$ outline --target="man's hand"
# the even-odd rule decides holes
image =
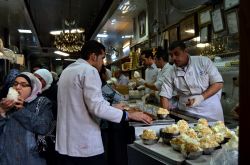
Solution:
[[[204,97],[201,95],[195,95],[197,96],[192,96],[188,98],[188,102],[186,104],[187,107],[193,107],[198,106],[203,100],[204,102]]]
[[[147,124],[152,124],[152,118],[146,114],[142,112],[128,112],[128,119],[131,120],[139,121],[143,122]]]

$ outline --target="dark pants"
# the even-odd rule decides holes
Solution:
[[[128,164],[127,151],[127,144],[131,144],[135,140],[134,135],[134,128],[130,127],[129,126],[127,122],[123,123],[116,123],[108,122],[108,128],[104,129],[102,129],[102,136],[105,150],[107,162],[108,162],[108,165],[126,165]]]
[[[104,154],[102,154],[90,157],[72,157],[67,155],[63,155],[58,153],[57,156],[57,165],[106,165],[106,160],[105,162]]]

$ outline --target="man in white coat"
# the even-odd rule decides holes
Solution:
[[[168,74],[172,67],[173,66],[168,63],[168,56],[167,52],[165,52],[160,46],[155,54],[155,63],[158,69],[159,68],[160,70],[158,72],[156,81],[153,83],[147,83],[147,82],[144,84],[145,86],[146,87],[156,91],[160,91],[164,80],[164,76],[166,76]]]
[[[98,72],[101,68],[103,64],[103,60],[105,56],[105,47],[97,41],[91,40],[84,45],[81,51],[81,58],[64,69],[60,77],[58,84],[58,113],[57,120],[56,143],[56,151],[58,151],[58,164],[63,165],[72,165],[89,164],[94,165],[105,164],[103,146],[99,124],[95,118],[98,117],[113,122],[120,123],[130,119],[144,122],[150,124],[152,121],[151,117],[141,112],[133,113],[128,113],[121,110],[122,106],[117,106],[118,108],[113,107],[103,98],[101,88],[102,83]]]
[[[174,63],[171,74],[166,75],[160,94],[161,98],[161,103],[164,108],[169,108],[169,100],[172,96],[173,90],[176,91],[179,96],[178,107],[181,110],[185,110],[191,113],[203,116],[208,118],[224,121],[222,106],[220,101],[221,95],[221,90],[223,86],[223,81],[222,77],[213,63],[209,58],[201,56],[190,56],[187,51],[186,46],[182,41],[176,41],[171,44],[169,48],[170,50],[170,55]]]
[[[141,57],[143,61],[143,65],[147,67],[145,71],[145,81],[144,83],[152,84],[156,82],[158,74],[158,70],[159,71],[155,63],[155,58],[153,53],[152,50],[145,50],[141,52]],[[150,94],[151,92],[152,91],[148,88],[146,88],[145,91],[145,93]]]

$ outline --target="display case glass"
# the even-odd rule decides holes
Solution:
[[[236,6],[239,5],[240,0],[224,0],[224,10],[227,10]]]
[[[237,10],[232,10],[226,13],[225,14],[227,25],[229,35],[230,34],[234,34],[238,33],[239,29],[238,31],[239,27],[237,26],[239,26],[238,21],[238,17]]]
[[[178,39],[178,29],[176,25],[175,27],[173,27],[168,30],[169,32],[169,41],[170,45],[173,41],[177,41]]]
[[[203,26],[211,23],[211,14],[210,13],[212,9],[211,8],[207,8],[203,10],[198,13],[198,22],[199,26]]]
[[[223,20],[222,13],[220,8],[218,8],[214,10],[211,12],[212,21],[213,29],[214,33],[220,32],[224,30],[224,25]]]
[[[195,37],[195,29],[196,31],[195,24],[195,19],[193,14],[192,16],[190,16],[180,22],[180,39],[183,40],[191,39],[191,38]]]

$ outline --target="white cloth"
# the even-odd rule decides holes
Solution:
[[[198,56],[189,57],[189,61],[188,65],[184,68],[179,68],[174,65],[172,69],[173,70],[170,74],[165,77],[164,82],[161,89],[160,95],[169,99],[171,99],[174,89],[180,97],[178,104],[178,108],[182,110],[187,110],[190,112],[217,120],[223,120],[223,113],[220,101],[221,94],[221,90],[209,98],[205,100],[195,107],[187,107],[186,104],[187,101],[190,96],[199,95],[206,90],[212,84],[219,82],[223,82],[222,76],[220,74],[217,69],[213,64],[211,60],[206,57]]]
[[[157,79],[158,72],[159,70],[156,65],[155,63],[153,64],[145,70],[145,82],[151,84],[153,84]],[[149,93],[152,91],[148,88],[146,88],[145,91],[145,93]]]
[[[39,69],[37,70],[33,73],[37,74],[43,78],[46,83],[45,87],[41,89],[43,90],[41,91],[44,91],[50,87],[53,81],[53,78],[51,72],[46,69]]]
[[[118,79],[118,83],[117,81],[118,85],[128,85],[129,81],[128,77],[127,77],[123,74],[122,73]]]
[[[92,67],[86,60],[79,59],[67,67],[62,73],[59,80],[58,85],[58,112],[57,121],[56,144],[56,150],[61,154],[77,157],[87,157],[94,156],[100,154],[104,152],[100,129],[95,117],[101,118],[107,120],[118,123],[120,122],[123,114],[124,113],[120,110],[110,106],[108,102],[103,99],[101,88],[102,82],[101,82],[99,74],[96,68]]]

